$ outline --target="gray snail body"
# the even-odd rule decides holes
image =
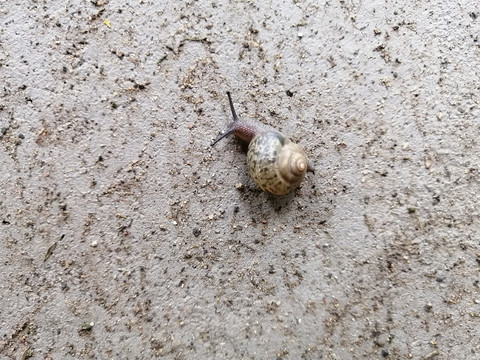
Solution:
[[[293,142],[281,133],[273,129],[269,129],[261,125],[241,120],[236,114],[231,97],[230,93],[227,92],[231,111],[234,119],[228,130],[211,143],[212,147],[219,141],[229,135],[233,134],[247,143],[248,143],[247,162],[250,175],[256,184],[263,190],[275,195],[285,195],[297,188],[304,179],[308,166],[306,153],[301,147]]]

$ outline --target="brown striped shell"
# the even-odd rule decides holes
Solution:
[[[267,131],[259,134],[250,142],[247,155],[247,162],[250,175],[256,184],[263,190],[275,195],[283,195],[292,191],[300,185],[304,178],[307,170],[307,158],[303,149],[280,133],[275,131]]]

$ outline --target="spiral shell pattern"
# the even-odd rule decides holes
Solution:
[[[299,186],[305,176],[307,169],[307,158],[303,149],[280,133],[276,131],[267,131],[259,134],[250,142],[247,155],[247,161],[250,175],[256,184],[263,190],[275,195],[283,195],[289,193]]]

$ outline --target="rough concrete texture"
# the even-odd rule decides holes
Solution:
[[[0,8],[0,175],[2,194],[0,201],[0,359],[305,359],[480,359],[480,234],[479,187],[480,10],[478,1],[278,1],[191,1],[162,4],[152,1],[2,1]],[[275,126],[304,147],[316,169],[295,193],[278,199],[259,190],[248,176],[243,145],[237,140],[227,138],[211,149],[209,143],[232,121],[225,91],[231,90],[239,115]]]

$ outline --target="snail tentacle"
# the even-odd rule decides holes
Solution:
[[[230,107],[233,118],[233,121],[226,132],[222,134],[213,141],[210,145],[213,146],[218,142],[224,138],[232,134],[249,144],[250,142],[259,132],[263,131],[262,127],[258,125],[241,120],[237,115],[231,97],[230,92],[227,92]]]
[[[231,128],[224,133],[215,139],[215,140],[209,145],[213,147],[214,145],[224,138],[236,132],[235,128]]]
[[[231,98],[231,95],[229,91],[227,91],[227,94],[229,102],[230,107],[234,121],[239,121],[239,119],[237,115],[234,107],[233,102]]]

